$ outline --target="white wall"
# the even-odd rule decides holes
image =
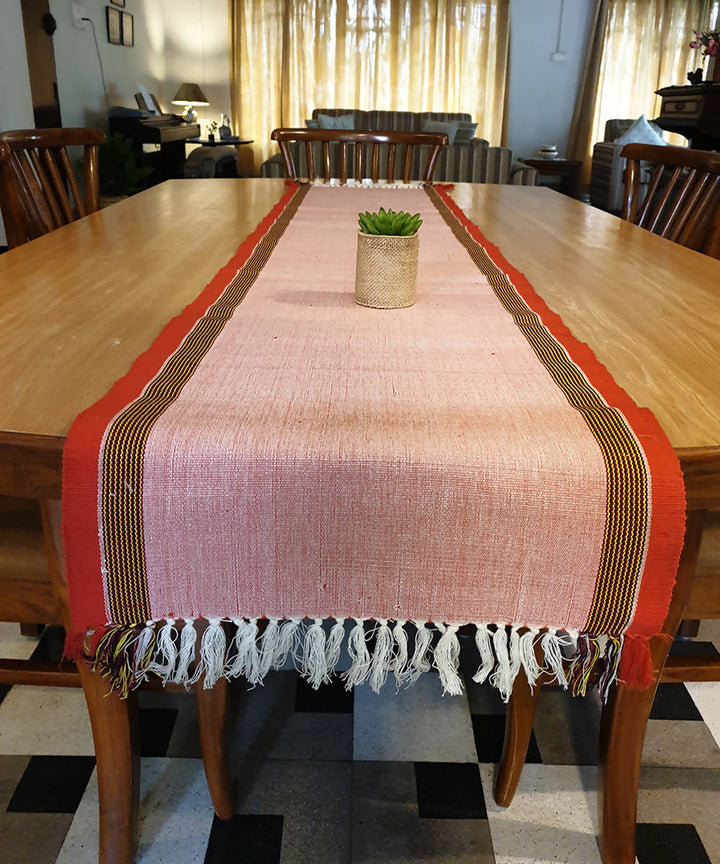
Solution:
[[[532,157],[542,144],[557,144],[561,156],[566,156],[567,140],[580,78],[585,60],[594,0],[564,0],[560,49],[567,56],[563,63],[552,61],[551,56],[556,50],[561,0],[510,0],[511,28],[508,141],[515,157]]]
[[[32,101],[27,64],[22,18],[19,0],[0,0],[0,130],[27,128],[33,128],[34,124]],[[0,245],[6,245],[6,235],[0,218]]]

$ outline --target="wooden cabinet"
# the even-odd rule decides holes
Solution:
[[[660,127],[666,131],[678,133],[688,138],[693,149],[715,150],[720,148],[720,83],[704,82],[696,86],[673,86],[660,89],[656,93],[662,97],[661,115],[653,121]]]

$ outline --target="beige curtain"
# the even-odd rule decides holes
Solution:
[[[661,87],[687,84],[686,75],[704,64],[700,52],[689,48],[694,30],[707,29],[715,22],[718,12],[718,0],[598,0],[588,53],[584,79],[579,92],[569,140],[569,158],[583,159],[588,177],[592,147],[595,142],[603,140],[606,120],[616,118],[635,118],[644,113],[649,120],[659,115],[661,99],[653,92]],[[674,143],[687,143],[679,136],[665,136]]]
[[[502,137],[508,50],[509,0],[230,0],[231,39],[231,95],[235,132],[254,141],[255,168],[277,149],[268,139],[273,128],[281,126],[302,126],[315,107],[421,111],[468,112],[478,124],[477,135],[499,145]]]

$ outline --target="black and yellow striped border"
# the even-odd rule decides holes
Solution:
[[[111,423],[106,434],[101,463],[100,513],[107,599],[111,620],[116,623],[135,623],[150,618],[150,605],[147,585],[142,512],[143,465],[146,444],[152,426],[178,395],[256,280],[310,188],[299,189],[257,244],[247,260],[217,299],[197,321],[185,338],[138,398],[129,404]]]
[[[592,606],[583,632],[593,635],[622,633],[632,619],[636,595],[643,568],[650,517],[650,485],[646,460],[640,444],[620,411],[608,405],[560,343],[526,302],[507,276],[478,241],[473,238],[434,188],[426,186],[426,192],[441,216],[492,288],[496,295],[568,401],[582,416],[601,450],[606,468],[607,490],[605,531]]]

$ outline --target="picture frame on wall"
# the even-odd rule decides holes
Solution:
[[[119,7],[125,7],[125,0],[111,0],[111,3]]]
[[[130,47],[134,46],[134,22],[133,15],[124,11],[122,14],[122,44],[125,46]]]
[[[107,40],[110,44],[117,45],[122,45],[122,22],[120,10],[106,5]]]

